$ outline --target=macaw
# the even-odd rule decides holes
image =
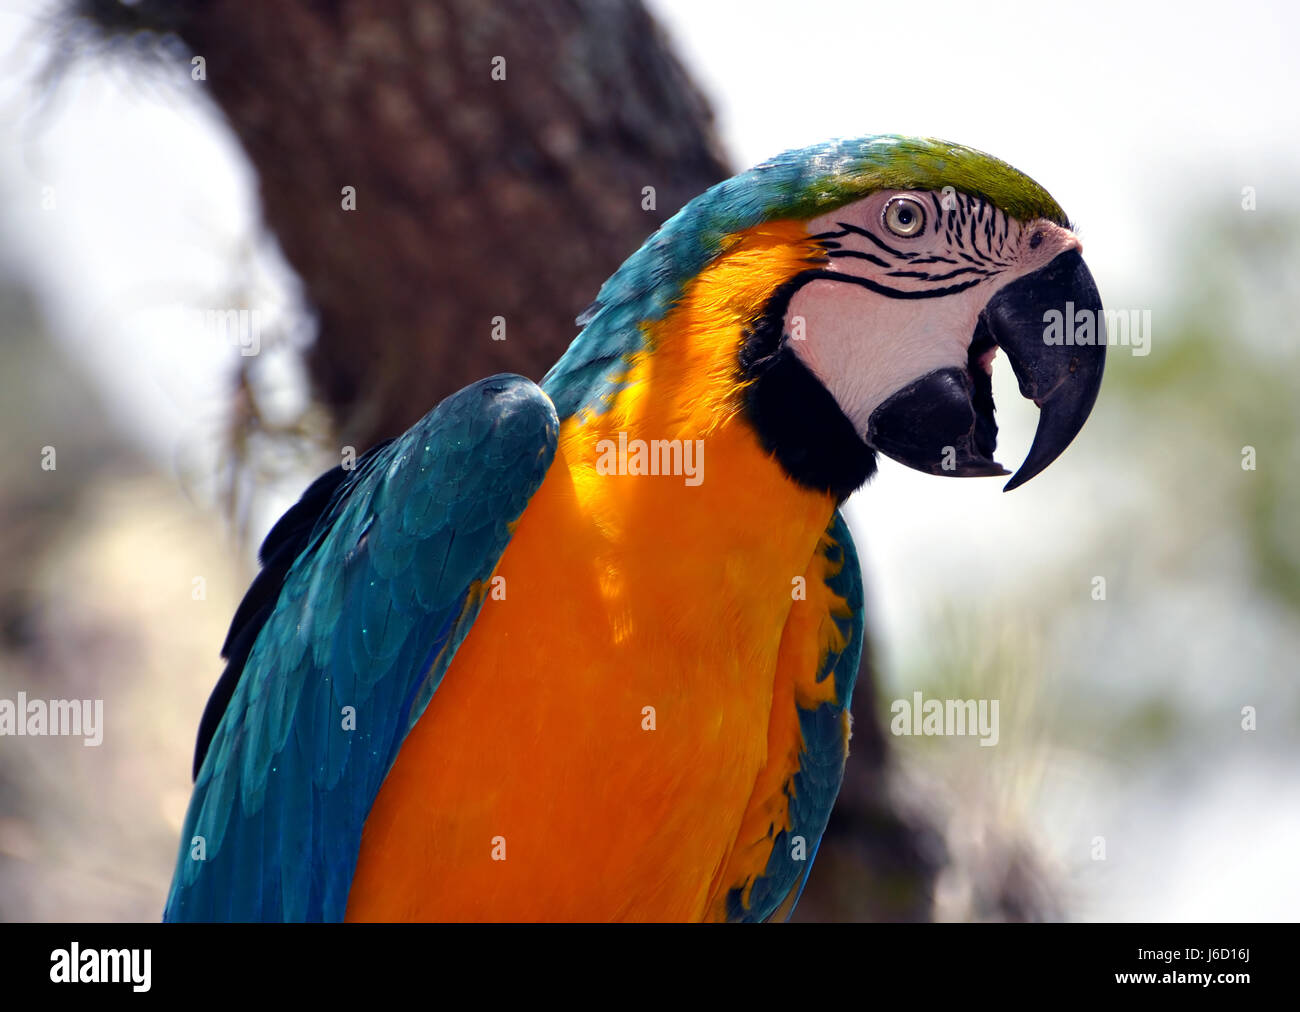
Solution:
[[[1044,470],[1079,433],[1099,393],[1106,342],[1064,343],[1045,323],[1053,312],[1102,314],[1100,297],[1065,212],[1038,183],[992,156],[951,142],[889,135],[835,142],[784,154],[715,186],[682,208],[611,276],[578,321],[581,332],[539,385],[514,374],[488,377],[447,398],[406,433],[316,480],[264,539],[259,573],[235,615],[222,653],[229,662],[200,723],[193,791],[164,917],[168,920],[755,920],[788,915],[803,887],[841,782],[850,734],[849,706],[863,638],[863,577],[840,505],[875,472],[877,452],[936,476],[999,476],[990,363],[1000,347],[1041,416],[1031,449],[1008,490]]]

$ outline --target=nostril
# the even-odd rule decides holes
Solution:
[[[1030,239],[1029,244],[1029,249],[1035,249],[1042,243],[1044,236],[1044,232],[1040,230],[1034,232]]]

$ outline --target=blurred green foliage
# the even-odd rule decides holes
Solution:
[[[1216,508],[1212,519],[1241,531],[1258,588],[1292,610],[1300,610],[1300,404],[1300,207],[1281,212],[1230,208],[1189,219],[1193,222],[1171,247],[1176,253],[1174,297],[1155,314],[1153,354],[1143,358],[1111,353],[1106,384],[1106,397],[1120,400],[1140,433],[1160,439],[1164,464],[1158,476],[1178,502]],[[1241,468],[1245,447],[1255,449],[1255,471]],[[1225,494],[1222,499],[1202,494],[1207,485]]]

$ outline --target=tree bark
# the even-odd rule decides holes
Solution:
[[[206,86],[256,166],[266,221],[302,280],[320,329],[307,358],[316,393],[334,415],[343,441],[361,447],[406,429],[444,396],[483,376],[510,370],[538,380],[578,333],[574,320],[613,269],[686,200],[729,174],[712,132],[710,111],[640,4],[590,0],[435,0],[349,0],[312,4],[288,0],[214,0],[195,4],[176,30],[192,52],[206,61]],[[644,187],[654,187],[654,210],[643,210]],[[355,192],[355,210],[343,209],[348,186]]]

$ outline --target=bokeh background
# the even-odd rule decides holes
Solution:
[[[1113,346],[1100,402],[1079,440],[1053,468],[1009,496],[994,481],[933,479],[888,463],[848,507],[867,574],[872,630],[849,773],[799,920],[1293,920],[1300,900],[1294,857],[1300,838],[1300,245],[1300,73],[1290,48],[1300,17],[1287,3],[927,4],[923,17],[889,4],[582,0],[375,0],[78,4],[13,1],[0,14],[0,697],[104,699],[105,741],[0,737],[0,920],[153,920],[160,916],[188,792],[193,731],[221,667],[217,652],[268,525],[341,450],[399,430],[464,382],[505,368],[538,377],[577,331],[572,322],[604,278],[666,217],[709,183],[781,150],[839,136],[894,132],[943,136],[993,152],[1043,182],[1078,224],[1107,307],[1151,312],[1149,355]],[[932,697],[999,699],[1000,743],[890,735],[889,703],[919,690]],[[994,372],[1005,463],[1024,456],[1037,418],[1001,360]],[[209,320],[229,308],[258,313],[257,355]],[[341,187],[356,187],[357,211],[340,211]],[[508,340],[490,340],[494,315],[509,320]],[[506,80],[491,79],[493,57],[506,57]],[[656,187],[657,208],[642,209],[642,187]]]

